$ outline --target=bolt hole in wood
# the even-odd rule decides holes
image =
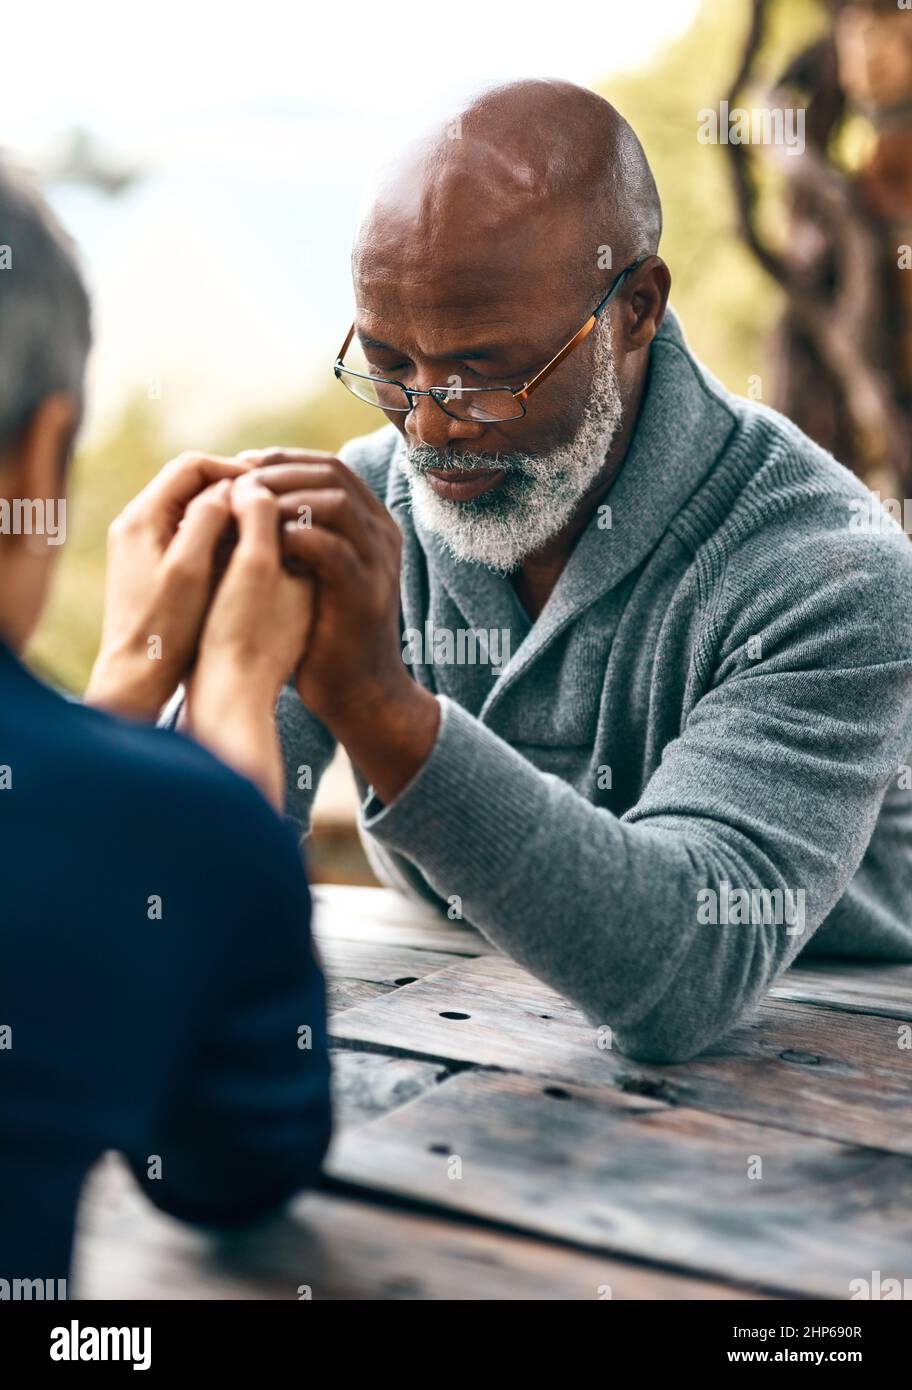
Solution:
[[[397,986],[404,986],[416,982],[418,977],[402,977],[395,979],[393,983]]]
[[[664,1080],[626,1074],[621,1074],[616,1079],[616,1083],[619,1089],[626,1093],[657,1099],[669,1104],[675,1104],[677,1099],[675,1090]]]
[[[471,1016],[468,1014],[462,1012],[452,1011],[443,1011],[438,1015],[442,1018],[450,1020],[468,1020]]]

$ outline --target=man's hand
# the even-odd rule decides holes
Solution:
[[[275,495],[260,483],[261,474],[251,473],[234,483],[229,500],[240,535],[205,622],[196,665],[187,688],[186,723],[191,733],[225,761],[257,783],[280,812],[285,799],[281,750],[273,716],[278,695],[305,653],[313,615],[313,579],[292,576],[284,566],[280,540],[280,507]]]
[[[153,721],[192,663],[216,577],[216,553],[231,523],[230,483],[249,469],[249,462],[198,454],[184,454],[171,461],[126,507],[109,528],[105,610],[101,647],[85,695],[86,701],[130,717]]]
[[[317,581],[315,616],[306,656],[297,668],[296,685],[303,703],[335,734],[382,800],[391,801],[419,769],[433,747],[439,721],[438,702],[413,680],[401,658],[400,596],[401,535],[394,520],[365,483],[335,457],[311,451],[272,450],[261,456],[244,456],[261,465],[256,474],[278,497],[284,519],[284,551],[290,563],[313,573]]]

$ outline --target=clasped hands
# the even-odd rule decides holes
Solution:
[[[400,533],[394,521],[364,482],[333,456],[312,451],[271,449],[230,458],[185,453],[169,463],[112,523],[109,531],[105,610],[101,646],[86,692],[86,701],[127,717],[152,721],[182,682],[187,693],[181,725],[225,761],[255,781],[279,810],[284,802],[284,776],[274,713],[281,687],[293,676],[300,699],[344,745],[382,800],[391,800],[413,777],[434,745],[439,717],[437,701],[415,683],[402,661],[399,628]]]

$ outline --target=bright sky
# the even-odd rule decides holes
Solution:
[[[348,254],[352,225],[366,172],[378,154],[403,142],[436,110],[450,111],[462,93],[487,82],[528,75],[558,76],[588,85],[640,64],[691,23],[699,0],[650,0],[648,7],[623,0],[569,0],[521,7],[472,2],[436,7],[350,0],[307,5],[260,0],[239,7],[207,0],[161,0],[142,8],[110,0],[87,0],[67,7],[40,1],[4,14],[0,138],[4,149],[36,169],[46,168],[62,133],[87,129],[110,156],[145,174],[115,198],[82,186],[50,186],[48,195],[83,249],[96,298],[98,344],[93,365],[91,420],[101,427],[130,392],[158,382],[172,426],[206,432],[227,415],[305,392],[350,321]]]

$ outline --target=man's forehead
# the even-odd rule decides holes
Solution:
[[[543,204],[519,218],[485,216],[480,209],[474,216],[470,206],[448,211],[441,209],[438,219],[396,217],[378,209],[361,230],[353,258],[354,283],[390,277],[407,277],[411,283],[431,286],[455,278],[477,285],[484,294],[492,282],[550,270],[557,272],[570,261],[590,252],[593,266],[597,256],[596,238],[578,207]]]
[[[460,284],[445,279],[433,287],[391,281],[385,285],[376,280],[366,287],[365,293],[356,295],[355,326],[364,347],[409,350],[415,347],[428,356],[453,357],[463,355],[497,355],[498,350],[508,350],[546,332],[560,310],[562,296],[543,294],[542,286],[533,280],[511,280],[487,289],[469,281]]]
[[[422,317],[457,327],[461,320],[474,330],[489,325],[500,337],[518,321],[558,315],[562,306],[574,309],[587,294],[586,285],[590,283],[593,300],[604,276],[593,253],[591,275],[585,274],[586,257],[579,247],[574,247],[571,233],[548,238],[536,228],[528,228],[521,238],[438,240],[437,245],[409,247],[402,243],[358,258],[352,270],[358,325],[376,336],[378,327]]]
[[[542,267],[534,262],[498,261],[490,264],[474,261],[441,260],[421,267],[407,261],[377,266],[368,274],[354,275],[353,280],[354,297],[360,315],[380,318],[419,315],[452,317],[488,314],[493,318],[508,317],[512,306],[533,300],[544,292]]]

